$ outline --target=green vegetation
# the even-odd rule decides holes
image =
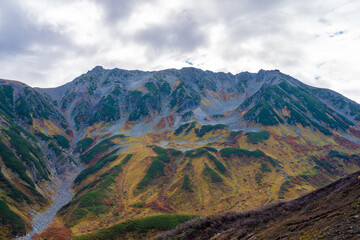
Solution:
[[[169,95],[171,92],[171,87],[169,83],[165,82],[160,86],[160,91],[162,94]]]
[[[289,94],[293,95],[300,100],[306,109],[310,112],[314,119],[317,119],[318,121],[323,123],[332,129],[337,130],[341,130],[345,131],[350,127],[347,125],[352,125],[346,118],[342,116],[337,114],[318,99],[314,97],[312,93],[307,91],[304,89],[296,88],[284,82],[283,82],[278,85],[283,89]],[[332,135],[323,129],[312,123],[310,123],[320,131],[327,135]],[[304,109],[301,111],[306,112]]]
[[[188,135],[192,129],[194,129],[196,126],[196,122],[192,122],[190,125],[190,127],[185,131],[185,135]]]
[[[208,153],[208,155],[209,159],[213,162],[219,171],[223,174],[227,171],[226,167],[214,156],[212,154]]]
[[[28,124],[32,125],[32,119],[30,113],[32,113],[29,106],[28,105],[23,97],[20,96],[16,101],[16,110],[20,118],[27,121]]]
[[[182,121],[189,121],[193,115],[193,112],[191,111],[189,111],[185,113],[182,115]]]
[[[272,169],[265,163],[261,163],[260,171],[265,172],[272,172]]]
[[[54,141],[52,141],[48,144],[49,150],[50,148],[53,152],[54,150],[55,155],[58,157],[60,157],[61,156],[63,151],[58,147]]]
[[[117,224],[109,228],[103,229],[96,233],[89,234],[83,236],[75,237],[75,240],[115,240],[120,238],[118,237],[125,237],[125,234],[132,232],[143,233],[152,230],[163,231],[173,229],[178,225],[185,222],[195,218],[200,217],[196,215],[158,215],[156,216],[152,216],[134,220],[129,220],[119,224]]]
[[[93,144],[94,140],[91,138],[86,137],[86,138],[83,139],[78,142],[76,147],[74,151],[74,153],[83,153],[87,148]]]
[[[0,142],[0,154],[6,166],[12,170],[19,175],[20,179],[29,184],[30,186],[35,187],[34,183],[31,179],[26,173],[26,168],[24,165],[15,155],[4,143]]]
[[[189,150],[185,152],[185,157],[194,158],[200,157],[202,155],[206,153],[207,153],[209,152],[205,149],[203,148],[199,148],[197,149]]]
[[[94,181],[88,184],[81,189],[77,192],[73,201],[66,205],[60,210],[59,214],[63,215],[68,212],[70,207],[76,208],[72,212],[70,216],[69,224],[73,226],[81,219],[85,217],[90,213],[95,213],[93,214],[99,215],[103,214],[109,211],[108,207],[104,204],[104,200],[107,196],[107,190],[116,182],[116,178],[122,170],[122,168],[131,158],[133,154],[127,154],[121,163],[113,167],[109,170],[105,172],[101,175]],[[82,180],[86,174],[90,174],[89,171],[92,171],[100,166],[97,163],[89,168],[87,172],[84,171],[88,169],[86,169],[81,173],[75,181],[78,182]],[[116,153],[116,150],[109,154],[101,160],[101,164],[109,162],[116,156],[112,156],[112,154]],[[77,197],[86,190],[91,190],[80,197]]]
[[[0,187],[1,188],[3,188],[7,194],[7,196],[11,197],[14,200],[18,202],[22,202],[24,200],[28,203],[33,203],[29,198],[13,185],[8,181],[2,173],[1,170],[1,165],[0,167],[0,183],[3,183],[4,187],[1,187],[1,184]],[[5,185],[8,188],[6,189],[5,190]]]
[[[263,99],[258,103],[245,114],[244,117],[245,119],[250,121],[254,121],[261,124],[265,126],[272,126],[280,124],[278,123],[283,123],[283,121],[280,117],[274,110],[267,102],[265,99]]]
[[[231,131],[230,136],[230,138],[234,138],[238,136],[238,135],[242,133],[242,131]]]
[[[117,156],[112,154],[117,153],[118,149],[116,149],[116,150],[109,154],[105,156],[98,161],[93,165],[81,171],[79,175],[75,178],[74,183],[78,184],[79,183],[83,180],[89,175],[99,171],[101,169],[108,163],[113,161],[116,160]]]
[[[290,184],[290,181],[285,181],[280,187],[279,193],[278,194],[278,198],[280,199],[284,199],[285,192],[288,192],[289,191],[288,188]]]
[[[292,125],[296,125],[296,123],[298,123],[302,125],[303,127],[310,126],[310,122],[308,118],[303,114],[296,110],[289,104],[286,104],[287,108],[290,112],[290,117],[285,117],[287,121],[288,124]]]
[[[111,94],[115,96],[119,96],[121,93],[121,91],[119,85],[116,85],[113,90]]]
[[[240,157],[246,156],[247,157],[253,157],[257,158],[265,156],[265,153],[258,149],[254,151],[249,151],[249,150],[232,147],[230,148],[225,148],[221,150],[220,151],[220,155],[223,157],[228,158],[232,155],[234,155]]]
[[[67,223],[71,226],[75,225],[80,219],[86,216],[91,212],[98,216],[102,214],[106,213],[109,211],[108,207],[103,203],[104,199],[106,196],[105,194],[99,191],[93,191],[85,194],[79,198],[75,200],[72,204],[78,204],[76,209],[72,212],[70,216],[69,223]]]
[[[37,177],[42,179],[49,180],[49,173],[46,166],[45,162],[42,156],[43,154],[41,148],[37,145],[34,147],[29,141],[25,140],[22,136],[18,134],[16,130],[12,129],[10,130],[5,130],[6,134],[10,137],[10,141],[12,146],[16,151],[16,152],[20,157],[21,155],[21,160],[25,162],[28,167],[33,167],[37,170],[39,174]]]
[[[215,119],[222,118],[224,117],[224,114],[217,114],[215,115],[214,115],[211,117]]]
[[[122,166],[126,164],[131,158],[133,155],[134,154],[127,154],[125,158],[124,159],[121,164]]]
[[[203,175],[214,183],[223,182],[223,180],[220,175],[219,175],[205,163],[205,168],[203,170]]]
[[[153,97],[147,94],[147,95],[142,96],[142,92],[138,91],[139,90],[133,90],[135,91],[130,91],[128,95],[126,97],[126,104],[129,105],[127,108],[128,111],[132,111],[128,118],[129,121],[136,121],[140,119],[141,117],[148,116],[149,112],[149,110],[146,103],[147,99],[151,98],[153,104],[156,104],[158,101]]]
[[[255,175],[255,180],[257,184],[261,184],[262,183],[263,175],[261,172],[256,172]]]
[[[316,164],[317,165],[322,168],[328,172],[332,174],[334,174],[336,170],[336,167],[332,164],[326,159],[319,159],[315,157],[311,157],[311,161],[312,159]]]
[[[182,188],[190,192],[193,192],[193,188],[192,190],[189,178],[189,176],[190,175],[186,174],[184,176],[183,185],[182,183]]]
[[[267,156],[266,159],[274,168],[280,167],[281,169],[281,166],[278,161],[269,156]]]
[[[24,222],[19,215],[18,215],[10,209],[6,202],[0,199],[0,220],[2,225],[9,225],[11,226],[12,234],[16,235],[17,234],[21,234],[25,233],[25,226]]]
[[[65,148],[63,149],[68,149],[70,147],[70,143],[68,139],[65,137],[61,135],[53,135],[53,138],[56,140],[60,147]]]
[[[175,135],[177,136],[181,134],[185,129],[189,127],[190,123],[185,123],[187,124],[184,124],[178,127],[174,132]]]
[[[330,159],[331,158],[337,158],[347,160],[351,159],[350,158],[350,157],[339,152],[334,150],[331,150],[328,155]]]
[[[155,146],[154,145],[153,150],[158,156],[152,158],[158,160],[165,163],[169,163],[171,159],[170,158],[168,155],[168,150],[160,147],[159,146]]]
[[[205,148],[204,146],[205,149],[214,153],[217,153],[217,149],[215,148],[206,146]]]
[[[271,134],[267,131],[262,131],[258,132],[250,132],[246,133],[247,138],[247,142],[254,144],[256,144],[260,142],[263,143],[264,141],[269,139],[270,135]]]
[[[52,138],[46,135],[41,132],[35,132],[35,135],[41,139],[41,140],[46,141],[48,141]]]
[[[185,85],[184,82],[180,82],[180,83],[172,93],[171,96],[172,98],[170,102],[170,107],[173,108],[177,105],[175,104],[182,102],[183,98],[184,99],[186,92],[186,90],[184,88]]]
[[[98,106],[97,110],[93,117],[89,119],[89,123],[90,125],[96,122],[100,122],[103,121],[107,122],[114,121],[120,119],[120,108],[118,103],[111,95],[107,95],[107,96],[102,98],[99,103]]]
[[[168,150],[160,147],[158,146],[154,146],[153,148],[154,152],[158,154],[158,156],[152,157],[152,162],[149,168],[148,169],[146,174],[142,180],[138,183],[137,188],[138,189],[142,189],[150,183],[155,178],[163,176],[164,174],[165,163],[170,163],[171,159],[168,155]]]
[[[197,137],[201,138],[202,137],[206,134],[211,131],[222,129],[228,128],[226,127],[228,126],[221,124],[218,124],[214,125],[203,125],[200,129],[200,130],[197,129],[195,130]]]
[[[182,151],[174,149],[175,148],[170,148],[167,150],[169,150],[171,155],[175,157],[181,155],[182,153]]]
[[[153,82],[146,82],[145,84],[145,88],[150,92],[155,95],[158,95],[159,94],[159,90]]]
[[[148,185],[150,181],[157,177],[162,176],[164,175],[164,171],[165,165],[163,162],[156,158],[153,158],[153,160],[145,176],[140,182],[137,186],[138,189],[141,189]]]
[[[4,94],[5,98],[10,102],[14,101],[13,100],[13,92],[14,90],[12,86],[10,85],[3,85],[2,87]]]
[[[102,141],[96,145],[84,154],[80,156],[81,161],[87,164],[91,162],[97,154],[103,153],[116,144],[112,142],[113,139],[118,138],[122,138],[125,136],[121,134],[120,135],[116,135],[112,137],[106,139]]]

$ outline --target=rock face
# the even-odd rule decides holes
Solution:
[[[130,71],[118,69],[108,70],[98,66],[63,86],[50,89],[32,88],[20,82],[0,80],[0,198],[17,217],[9,221],[13,234],[27,232],[32,216],[25,210],[42,208],[50,203],[48,196],[57,181],[67,181],[83,164],[85,168],[76,178],[74,188],[75,194],[71,202],[62,208],[59,215],[67,227],[71,227],[78,235],[127,219],[166,213],[198,214],[204,215],[232,210],[241,210],[258,207],[273,201],[293,198],[318,188],[340,177],[360,169],[360,129],[360,105],[330,90],[314,88],[276,70],[253,73],[246,72],[233,75],[229,73],[214,73],[193,68],[171,69],[156,72]],[[23,224],[15,228],[18,218]]]
[[[78,77],[74,81],[56,89],[37,89],[42,93],[50,97],[66,115],[73,125],[78,129],[101,122],[121,125],[128,121],[138,123],[151,119],[151,123],[157,123],[163,117],[175,115],[177,124],[191,120],[195,120],[204,124],[217,122],[227,123],[235,128],[246,127],[252,124],[257,123],[267,126],[274,126],[285,122],[292,125],[299,124],[313,128],[328,134],[333,130],[345,131],[359,119],[359,105],[330,90],[313,88],[302,83],[293,78],[278,71],[260,71],[256,74],[246,72],[235,75],[222,73],[215,73],[192,68],[186,68],[179,70],[167,70],[156,72],[128,71],[118,69],[106,70],[101,67],[95,67],[94,69]]]

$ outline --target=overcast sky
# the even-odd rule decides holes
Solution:
[[[230,72],[234,74],[244,71],[256,72],[262,69],[277,69],[313,86],[333,89],[360,103],[360,0],[304,0],[300,1],[284,0],[123,0],[0,0],[0,78],[18,80],[37,87],[52,87],[62,85],[98,65],[108,68],[155,70],[193,66],[205,70]]]

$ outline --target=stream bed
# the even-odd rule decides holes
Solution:
[[[74,193],[73,192],[72,185],[74,178],[72,178],[72,179],[62,184],[59,188],[57,192],[53,197],[53,201],[49,208],[45,211],[41,213],[35,213],[33,216],[33,220],[32,231],[27,234],[24,236],[17,238],[17,240],[29,240],[34,235],[40,233],[50,225],[53,221],[54,217],[61,207],[65,205],[69,202],[70,202],[72,198]]]

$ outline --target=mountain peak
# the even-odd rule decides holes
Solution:
[[[102,66],[98,65],[96,66],[91,70],[90,71],[90,72],[95,71],[103,71],[104,69]]]

